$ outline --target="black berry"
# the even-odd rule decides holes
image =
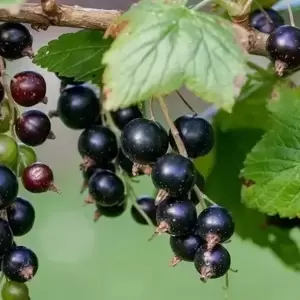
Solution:
[[[29,291],[29,290],[25,283],[21,283],[12,281],[6,281],[3,286],[1,292],[2,300],[30,300]]]
[[[198,223],[199,227],[198,231],[200,236],[207,241],[209,249],[218,243],[224,242],[230,239],[234,232],[235,226],[234,221],[231,214],[228,210],[223,207],[217,206],[212,206],[207,208],[202,211],[198,217]]]
[[[7,167],[3,165],[0,165],[0,209],[6,208],[10,205],[15,201],[18,194],[19,186],[17,178],[15,174]]]
[[[97,214],[97,218],[104,216],[109,218],[113,218],[121,216],[126,210],[126,201],[123,201],[123,203],[116,205],[107,207],[98,205],[96,205],[97,209],[96,216]]]
[[[10,251],[13,247],[13,234],[8,222],[5,220],[1,218],[0,219],[0,242],[1,240],[0,247],[0,254],[1,256]]]
[[[89,190],[89,194],[92,198],[97,203],[102,206],[112,206],[120,204],[124,201],[125,193],[125,189],[124,185],[122,181],[118,176],[111,172],[107,170],[103,170],[95,173],[90,179],[88,183]]]
[[[142,113],[138,107],[136,106],[130,106],[132,107],[123,108],[111,113],[111,115],[115,125],[121,130],[123,130],[126,125],[131,121],[138,118],[142,118],[143,117]]]
[[[139,118],[133,120],[127,124],[123,130],[121,137],[121,145],[123,153],[131,160],[136,163],[147,165],[147,164],[155,162],[157,159],[166,153],[168,149],[169,141],[168,135],[164,128],[158,123],[147,119]]]
[[[188,157],[195,158],[199,156],[203,156],[209,153],[212,149],[214,145],[214,134],[213,129],[210,123],[204,119],[196,115],[185,115],[176,119],[174,123],[184,144],[187,151]],[[177,151],[177,147],[175,141],[171,132],[169,132],[170,143],[173,149]]]
[[[270,8],[263,8],[263,10],[259,9],[252,11],[249,17],[249,25],[254,28],[261,32],[269,34],[274,31],[274,29],[285,24],[284,20],[282,16],[276,11]]]
[[[70,128],[75,129],[83,129],[88,127],[93,124],[95,120],[100,113],[101,105],[100,107],[100,102],[93,90],[87,87],[83,86],[74,86],[63,90],[58,100],[57,112],[60,118],[65,125]]]
[[[15,124],[15,131],[18,138],[21,142],[29,146],[35,147],[43,144],[47,139],[51,139],[55,138],[51,130],[51,124],[49,119],[47,115],[42,112],[38,110],[30,110],[23,113],[17,120]]]
[[[139,207],[149,218],[155,226],[157,225],[156,218],[156,210],[155,199],[151,197],[147,196],[141,196],[143,197],[139,197],[136,201],[136,203]],[[137,209],[136,207],[132,206],[131,209],[131,213],[132,217],[136,222],[140,224],[146,225],[148,224],[147,222],[142,215]]]
[[[196,209],[193,203],[185,198],[180,199],[176,198],[171,198],[169,197],[158,204],[156,212],[156,217],[158,225],[157,233],[161,233],[166,232],[172,235],[177,236],[186,235],[194,231],[194,230],[197,225],[197,216]]]
[[[231,262],[231,258],[229,253],[222,245],[218,244],[210,251],[207,249],[207,245],[202,245],[197,251],[195,255],[194,264],[196,269],[200,274],[200,279],[205,282],[209,279],[213,279],[218,278],[223,276],[227,273],[230,268]]]
[[[124,154],[122,150],[123,149],[119,149],[118,155],[116,160],[119,166],[126,172],[129,177],[133,176],[132,174],[133,162],[126,156]]]
[[[197,174],[192,161],[178,154],[167,153],[163,156],[157,160],[157,162],[153,165],[151,174],[152,180],[156,188],[164,190],[170,195],[174,195],[172,196],[187,194],[191,190],[194,185],[196,181]]]
[[[110,162],[105,164],[106,163],[92,165],[90,166],[85,170],[83,170],[83,176],[86,181],[87,181],[91,178],[93,174],[97,172],[97,171],[108,170],[114,173],[115,171],[115,167],[113,163]]]
[[[10,206],[7,209],[7,219],[14,236],[22,236],[28,233],[32,228],[34,224],[35,218],[35,211],[33,207],[30,202],[20,197],[17,197],[16,201]]]
[[[0,55],[6,59],[15,60],[26,56],[33,57],[32,44],[33,40],[31,35],[27,28],[23,25],[19,23],[7,22],[0,25]]]
[[[35,105],[40,102],[47,103],[47,98],[45,98],[46,92],[46,83],[42,75],[33,71],[25,71],[19,73],[14,76],[10,83],[11,94],[15,102],[21,106],[26,107],[30,107]]]
[[[10,252],[4,256],[3,261],[3,272],[6,277],[10,280],[18,282],[23,283],[28,281],[34,277],[38,269],[38,259],[35,253],[31,250],[23,246],[17,246]]]

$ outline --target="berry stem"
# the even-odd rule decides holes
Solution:
[[[227,300],[229,296],[229,294],[228,296],[229,290],[229,276],[227,272],[225,275],[225,284],[224,288],[225,292],[225,298],[224,296],[225,300]]]
[[[291,26],[295,27],[295,22],[293,13],[289,2],[291,1],[287,0],[286,0],[287,4],[288,11],[289,15],[290,23]]]
[[[192,111],[196,116],[197,114],[197,113],[192,107],[185,99],[181,93],[180,94],[179,90],[176,90],[177,95],[178,95],[183,102],[187,107],[188,109]]]
[[[199,189],[197,185],[195,185],[194,188],[193,188],[196,194],[198,199],[199,199],[199,205],[201,209],[202,212],[206,207],[207,207],[203,197],[202,196],[201,190]]]
[[[149,101],[149,116],[152,121],[155,121],[155,118],[153,110],[153,98],[151,97]]]

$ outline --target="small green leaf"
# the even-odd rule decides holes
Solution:
[[[241,174],[246,180],[250,180],[255,183],[249,187],[243,187],[242,192],[243,200],[247,206],[258,209],[260,211],[272,215],[278,214],[282,217],[300,217],[300,115],[300,90],[281,87],[278,93],[278,99],[275,99],[267,106],[271,113],[273,123],[272,129],[265,134],[248,155],[245,161]]]
[[[58,39],[50,41],[47,46],[40,48],[33,61],[37,65],[47,69],[51,72],[58,72],[61,76],[72,77],[79,81],[92,81],[93,83],[100,84],[102,75],[104,68],[101,62],[103,54],[109,47],[111,43],[111,39],[103,40],[103,32],[88,30],[83,30],[73,33],[62,34]]]
[[[103,78],[106,94],[105,109],[114,110],[154,97],[164,96],[179,88],[183,85],[206,101],[214,103],[218,106],[230,111],[233,105],[236,91],[235,82],[244,75],[245,57],[235,41],[233,28],[231,23],[217,16],[203,12],[196,12],[180,5],[161,3],[153,3],[153,1],[143,0],[134,6],[120,18],[119,22],[127,25],[117,36],[111,47],[105,54],[102,61],[106,66]]]

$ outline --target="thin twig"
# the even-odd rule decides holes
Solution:
[[[155,118],[153,110],[153,101],[154,103],[152,96],[149,101],[149,114],[150,120],[155,121]]]
[[[288,12],[289,13],[290,25],[295,27],[295,22],[293,13],[289,2],[291,1],[287,0],[286,0],[287,4]]]
[[[197,115],[197,113],[192,107],[185,99],[181,93],[180,94],[179,90],[176,90],[177,95],[178,95],[183,102],[188,108],[190,110],[196,115]]]
[[[205,202],[202,196],[202,192],[201,191],[197,185],[195,185],[193,189],[196,194],[196,195],[199,200],[199,204],[201,208],[201,212],[202,211],[207,207]]]

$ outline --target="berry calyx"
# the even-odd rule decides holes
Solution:
[[[35,105],[41,102],[42,103],[47,104],[47,98],[45,97],[46,93],[46,83],[42,75],[36,72],[32,71],[25,71],[16,74],[10,82],[10,86],[11,94],[15,102],[21,106],[26,107],[30,107]]]
[[[97,204],[96,207],[97,208],[94,214],[94,219],[95,223],[101,216],[104,216],[110,218],[115,218],[121,216],[126,210],[127,205],[125,201],[123,203],[116,205],[107,207],[103,206]]]
[[[1,218],[0,219],[0,238],[1,242],[0,247],[0,254],[1,256],[10,251],[13,247],[13,234],[9,225],[8,221]]]
[[[229,253],[222,245],[218,244],[212,249],[210,250],[207,249],[207,245],[202,245],[197,251],[195,255],[194,261],[194,265],[200,276],[201,281],[205,282],[209,279],[213,279],[218,278],[223,276],[227,273],[230,268],[231,262],[231,258]]]
[[[153,225],[157,226],[156,217],[156,209],[155,200],[153,197],[145,196],[141,196],[143,197],[139,197],[136,201],[136,203],[139,207],[149,218],[152,221]],[[138,223],[144,225],[148,225],[147,221],[145,219],[135,206],[131,206],[131,215],[134,220]]]
[[[194,261],[195,254],[199,247],[205,244],[205,242],[199,235],[195,234],[188,234],[190,235],[182,236],[171,236],[169,241],[170,243],[171,248],[175,256],[171,259],[170,266],[176,266],[179,262],[183,260],[184,261],[190,262]]]
[[[35,147],[41,145],[48,139],[55,139],[55,136],[51,130],[51,123],[47,115],[42,112],[38,110],[30,110],[23,113],[17,120],[15,124],[15,131],[18,138],[21,142],[29,146]]]
[[[186,194],[191,190],[194,185],[196,181],[197,174],[192,161],[178,154],[168,153],[163,156],[159,158],[152,168],[151,178],[156,188],[166,191],[169,195],[174,196],[182,195]],[[164,200],[157,197],[157,201]]]
[[[15,60],[27,56],[31,58],[33,57],[32,44],[33,40],[31,34],[25,26],[20,23],[7,22],[0,25],[0,55],[6,59]]]
[[[3,286],[1,291],[1,295],[3,300],[30,300],[29,291],[29,290],[25,283],[20,283],[12,281],[6,281]]]
[[[234,232],[235,224],[231,214],[228,210],[223,207],[219,206],[212,206],[205,209],[199,214],[198,219],[198,223],[199,227],[198,232],[201,237],[207,242],[208,249],[212,249],[216,244],[225,242],[230,239]]]
[[[276,28],[285,24],[283,17],[276,11],[270,8],[263,8],[263,10],[259,9],[257,9],[251,12],[249,16],[249,25],[254,28],[261,32],[269,34],[275,30]]]
[[[98,204],[104,207],[117,205],[124,202],[125,192],[125,188],[123,183],[121,179],[117,175],[112,172],[107,170],[103,170],[95,173],[90,179],[88,183],[89,193],[89,197],[93,200]]]
[[[33,207],[30,202],[20,197],[17,197],[16,201],[10,206],[7,209],[7,219],[14,236],[22,236],[28,233],[32,228],[34,224],[35,218],[35,211]]]
[[[204,119],[196,115],[187,114],[180,117],[175,120],[174,123],[183,142],[185,146],[187,153],[189,157],[194,158],[208,154],[212,149],[214,145],[214,134],[212,125]],[[169,134],[170,144],[173,149],[177,151],[177,147],[173,136],[170,130]]]
[[[58,115],[63,123],[68,127],[74,129],[84,129],[92,125],[100,113],[101,105],[100,107],[100,102],[93,90],[87,87],[83,86],[72,86],[74,87],[67,88],[63,90],[58,100],[57,111]]]
[[[170,197],[158,204],[156,212],[156,218],[158,226],[156,230],[156,234],[161,234],[165,232],[175,236],[179,236],[186,235],[193,232],[196,227],[197,223],[197,216],[196,209],[194,205],[191,201],[186,198],[172,198]]]
[[[169,141],[168,135],[164,128],[157,122],[146,119],[141,118],[137,118],[128,123],[123,130],[121,137],[121,147],[124,154],[132,161],[139,164],[145,165],[153,163],[160,157],[166,153],[168,149]]]
[[[18,194],[19,188],[18,180],[16,176],[7,166],[1,165],[0,166],[0,209],[6,208],[10,205],[15,201]]]
[[[98,163],[106,163],[112,161],[116,157],[118,153],[118,149],[117,140],[115,134],[107,127],[99,125],[93,125],[82,132],[79,138],[78,143],[78,148],[79,152],[83,158],[83,163],[82,165],[83,169],[93,164]]]
[[[38,269],[39,264],[38,263],[38,259],[35,253],[31,250],[23,246],[17,246],[11,251],[3,257],[3,261],[2,270],[5,276],[10,280],[17,282],[23,283],[28,281],[32,279],[35,275]]]
[[[40,162],[37,162],[25,168],[23,173],[22,176],[22,182],[25,189],[33,193],[42,193],[48,191],[52,191],[58,193],[60,193],[59,189],[54,185],[54,176],[52,171],[50,167]]]
[[[130,106],[132,107],[123,108],[111,113],[111,115],[115,125],[116,125],[118,129],[123,130],[126,125],[131,121],[138,118],[142,118],[143,117],[142,113],[138,107],[139,106]]]

